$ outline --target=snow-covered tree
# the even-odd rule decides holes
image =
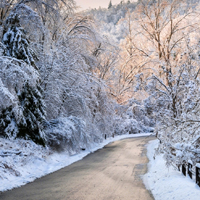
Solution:
[[[45,120],[45,107],[42,98],[41,92],[39,86],[37,89],[33,88],[32,89],[28,83],[26,83],[18,96],[19,100],[19,105],[12,105],[3,109],[1,112],[0,119],[0,126],[1,124],[0,134],[1,136],[9,138],[21,138],[31,140],[38,144],[45,146],[45,138],[43,130],[43,124]]]
[[[16,14],[12,14],[7,18],[6,22],[8,29],[5,33],[2,41],[3,43],[6,47],[5,55],[8,56],[14,57],[18,59],[24,60],[27,64],[34,65],[32,66],[36,67],[34,59],[37,56],[35,55],[33,50],[29,48],[29,42],[27,38],[26,37],[25,31],[20,25],[19,16]]]
[[[16,138],[18,133],[17,121],[16,120],[15,114],[13,110],[13,108],[14,107],[10,106],[6,108],[1,111],[0,118],[0,135],[1,137],[10,138]]]
[[[45,107],[43,103],[41,92],[42,90],[39,84],[40,79],[37,66],[36,67],[35,61],[37,58],[34,53],[34,52],[30,47],[28,39],[27,39],[25,30],[21,26],[20,22],[20,18],[17,13],[11,12],[6,21],[4,29],[5,31],[2,42],[4,46],[4,55],[7,55],[7,63],[4,57],[0,59],[2,63],[2,70],[3,70],[5,66],[5,71],[2,71],[1,77],[3,84],[8,87],[8,91],[13,95],[13,99],[10,103],[11,105],[6,106],[3,108],[1,117],[2,129],[4,136],[15,138],[20,137],[18,138],[30,139],[39,144],[45,146],[45,140],[42,123],[44,122],[45,118]],[[7,119],[5,115],[5,114],[7,114]],[[11,71],[14,73],[9,73]]]
[[[140,91],[143,87],[150,104],[154,105],[154,113],[157,121],[156,130],[157,136],[160,140],[160,144],[159,151],[164,152],[168,164],[174,163],[178,165],[191,161],[195,162],[199,159],[198,155],[194,156],[199,150],[197,149],[198,137],[197,129],[198,125],[194,123],[198,117],[198,105],[199,91],[198,93],[199,82],[198,78],[199,74],[199,58],[198,54],[199,50],[198,39],[199,41],[198,17],[194,10],[189,9],[187,2],[175,0],[170,2],[162,1],[141,1],[136,12],[132,16],[135,21],[133,30],[131,46],[133,50],[132,57],[134,61],[134,65],[138,71],[136,78],[137,82],[136,89]],[[180,3],[184,3],[180,8]]]
[[[18,131],[17,137],[19,137],[33,140],[35,143],[40,144],[44,146],[45,144],[45,136],[43,130],[43,124],[45,120],[45,105],[43,101],[42,92],[42,90],[38,83],[34,88],[30,86],[28,82],[26,82],[22,90],[22,91],[19,92],[18,96],[20,104],[20,110],[21,108],[23,114],[23,118],[18,125],[18,127],[19,133]]]
[[[23,112],[26,108],[21,106],[22,102],[20,102],[19,97],[20,93],[24,90],[24,85],[28,80],[33,89],[37,83],[38,79],[38,74],[36,70],[31,66],[26,64],[26,63],[11,57],[0,57],[0,61],[1,65],[0,74],[1,79],[0,84],[0,96],[1,126],[1,136],[11,138],[24,137],[25,139],[29,138],[25,136],[20,135],[20,126],[26,123],[26,118]],[[37,102],[35,101],[40,101],[40,97],[38,100],[36,94],[31,101]],[[28,129],[27,134],[31,134]]]
[[[112,1],[110,0],[108,7],[109,10],[112,6]]]

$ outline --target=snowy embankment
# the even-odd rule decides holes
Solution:
[[[200,198],[200,189],[195,183],[195,182],[188,177],[184,177],[181,172],[180,172],[172,167],[167,168],[165,164],[165,160],[164,160],[162,155],[156,155],[155,157],[155,149],[158,145],[158,142],[159,141],[155,140],[150,142],[149,143],[147,147],[147,155],[149,159],[148,169],[148,173],[144,175],[143,180],[147,189],[149,189],[152,193],[155,199],[156,200],[199,200]]]
[[[151,135],[153,133],[145,133],[143,134],[125,135],[117,136],[113,138],[109,138],[105,140],[101,143],[94,143],[90,150],[85,150],[78,154],[71,156],[66,152],[56,153],[37,145],[30,141],[15,139],[17,140],[11,140],[0,138],[0,191],[4,191],[9,190],[13,188],[21,186],[33,181],[38,178],[53,172],[69,165],[81,159],[87,155],[97,150],[102,148],[106,145],[110,143],[121,139],[130,138],[136,137],[147,136]]]

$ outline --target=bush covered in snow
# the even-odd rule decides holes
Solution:
[[[119,112],[121,116],[121,117],[117,119],[116,124],[115,130],[115,134],[119,135],[122,134],[134,134],[148,132],[152,132],[154,131],[155,121],[154,117],[149,113],[148,114],[148,110],[146,107],[144,101],[140,102],[134,99],[130,99],[129,104],[125,105],[127,106],[121,106],[122,108]]]
[[[47,141],[48,146],[50,146],[53,150],[60,151],[66,150],[71,154],[78,152],[82,149],[86,149],[87,146],[88,148],[89,143],[88,139],[90,139],[85,131],[85,123],[80,119],[76,117],[60,118],[47,122],[45,126],[46,126],[45,130]]]

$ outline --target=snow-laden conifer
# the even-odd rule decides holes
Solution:
[[[43,101],[42,90],[38,83],[35,87],[31,87],[28,82],[26,82],[22,90],[18,96],[20,104],[20,108],[22,109],[23,117],[18,125],[19,132],[18,132],[17,136],[22,138],[34,140],[33,141],[38,144],[45,145],[45,136],[43,130],[43,124],[45,120],[45,105]]]
[[[108,7],[109,10],[112,6],[112,1],[110,0]]]
[[[25,30],[21,27],[20,22],[19,16],[17,14],[13,13],[7,18],[6,23],[8,29],[3,36],[3,40],[2,41],[3,43],[6,47],[5,55],[8,56],[14,57],[18,59],[23,60],[28,64],[33,66],[36,67],[34,59],[37,56],[35,55],[33,50],[29,48],[29,42],[26,36],[26,34]]]

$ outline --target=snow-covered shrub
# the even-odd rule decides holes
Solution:
[[[48,122],[46,122],[45,127],[46,125],[45,131],[47,139],[47,143],[53,150],[60,151],[67,150],[70,154],[74,154],[75,153],[80,152],[80,150],[85,149],[89,145],[88,140],[89,142],[89,136],[85,131],[85,122],[82,120],[76,117],[70,116],[71,117],[60,118],[54,119],[56,120],[51,120]]]
[[[116,120],[115,130],[115,134],[119,135],[124,134],[133,134],[147,132],[152,132],[154,131],[155,121],[146,111],[144,102],[139,102],[134,99],[130,99],[129,104],[125,106],[124,107],[121,112],[123,113],[121,117],[117,117],[119,118]]]

